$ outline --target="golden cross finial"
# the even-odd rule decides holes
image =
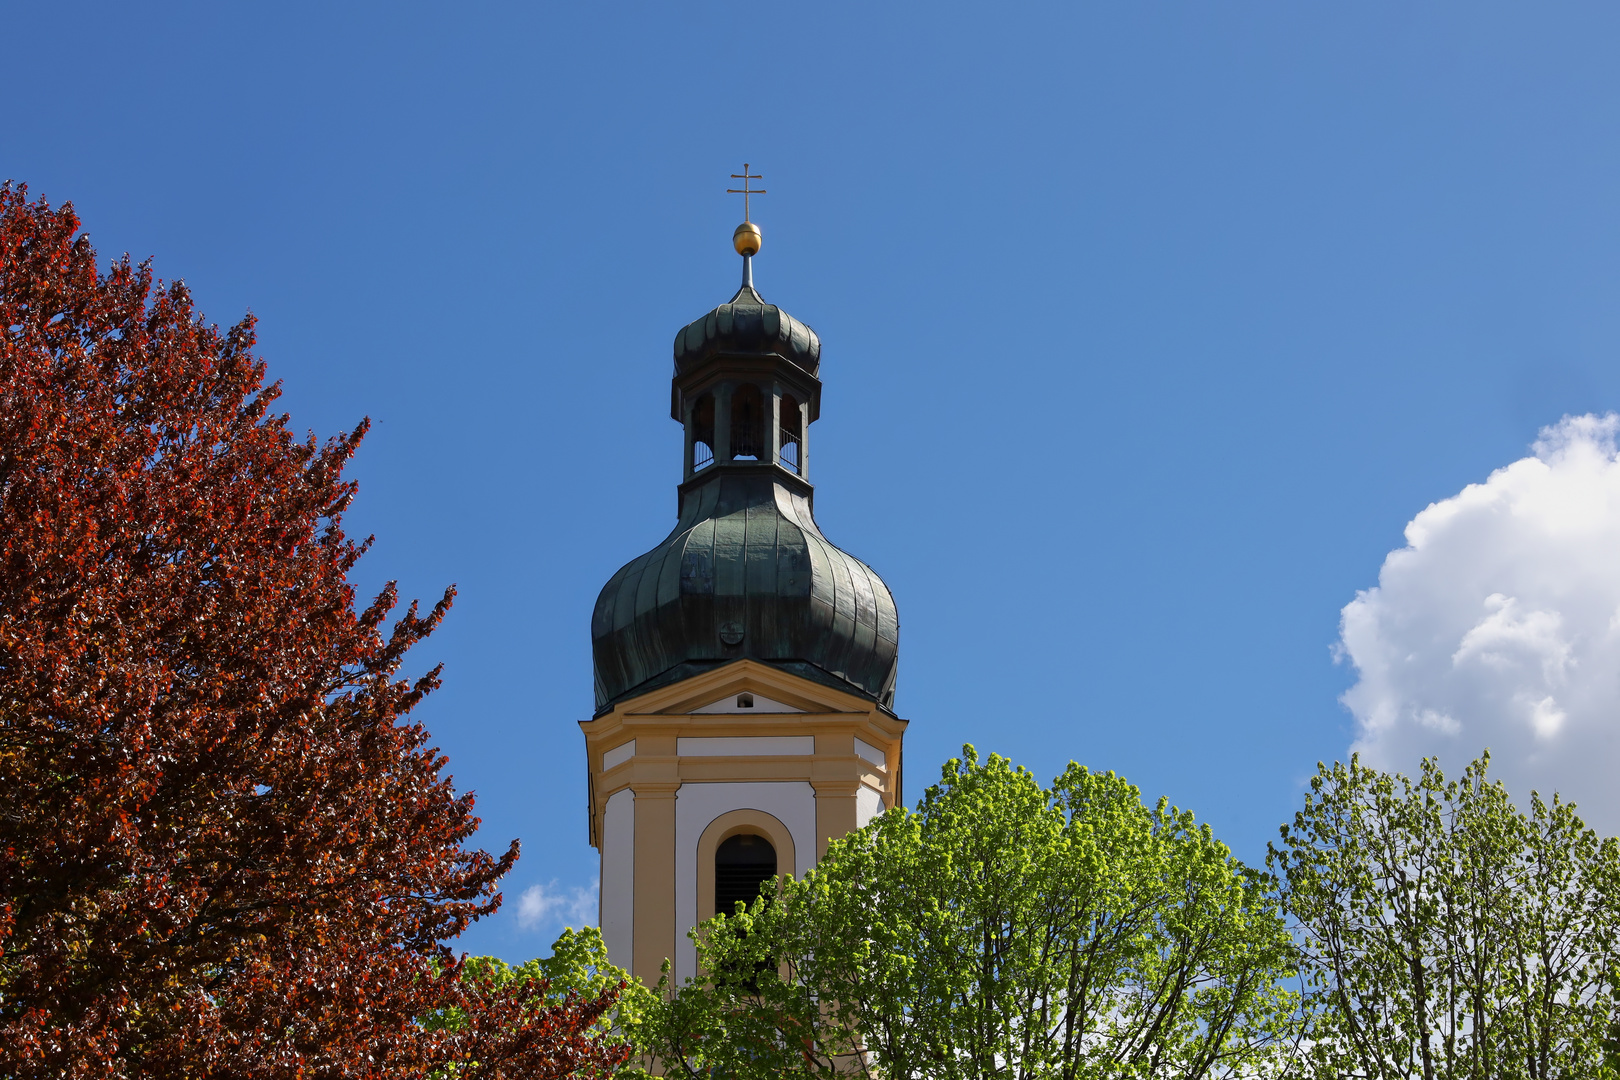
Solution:
[[[752,179],[762,179],[762,174],[749,174],[750,164],[745,162],[743,174],[731,174],[732,179],[744,179],[745,184],[743,189],[727,189],[727,193],[739,193],[745,195],[745,223],[751,220],[749,200],[752,194],[766,194],[765,189],[751,189],[748,182]]]

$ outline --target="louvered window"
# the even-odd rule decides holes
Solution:
[[[715,896],[717,913],[732,914],[736,903],[751,904],[766,883],[772,883],[772,893],[778,865],[774,848],[764,837],[748,834],[730,837],[720,844],[715,854]]]

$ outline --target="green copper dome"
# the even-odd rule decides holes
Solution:
[[[813,330],[775,305],[766,303],[750,284],[744,284],[733,298],[682,329],[675,337],[674,358],[677,372],[689,371],[715,357],[726,354],[774,354],[784,357],[814,377],[819,372],[820,340]]]
[[[598,708],[743,657],[768,663],[890,706],[898,662],[898,614],[889,589],[869,567],[826,541],[813,519],[808,495],[766,475],[718,475],[685,499],[684,513],[671,534],[657,547],[626,565],[606,584],[597,601],[592,625]]]
[[[745,257],[744,286],[732,299],[686,327],[675,338],[672,414],[686,429],[684,473],[676,527],[659,545],[619,569],[599,594],[591,624],[598,716],[621,701],[742,658],[757,660],[892,708],[898,658],[898,615],[891,593],[874,571],[824,538],[812,515],[813,489],[809,482],[809,428],[820,412],[819,339],[806,325],[762,299],[752,286],[749,260]]]

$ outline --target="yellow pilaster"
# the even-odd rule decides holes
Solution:
[[[673,954],[676,939],[675,912],[675,815],[676,783],[643,782],[635,787],[634,879],[636,883],[632,973],[649,986],[656,985],[664,959]]]

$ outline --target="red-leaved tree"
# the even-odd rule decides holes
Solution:
[[[450,591],[424,616],[414,604],[385,630],[396,597],[391,585],[359,614],[347,575],[364,551],[340,527],[355,486],[341,475],[367,426],[324,443],[294,438],[254,355],[251,317],[223,333],[198,318],[184,284],[155,285],[148,265],[119,260],[103,274],[70,206],[53,208],[10,183],[0,186],[0,1076],[420,1077],[452,1065],[453,1075],[556,1077],[611,1069],[625,1051],[590,1031],[612,997],[546,1007],[532,984],[499,996],[467,979],[443,942],[498,906],[497,882],[517,858],[517,843],[499,858],[465,846],[478,826],[470,796],[456,795],[425,729],[405,719],[438,678],[400,679],[402,659],[445,615]],[[422,1017],[453,1007],[471,1019],[457,1032],[422,1024]]]

